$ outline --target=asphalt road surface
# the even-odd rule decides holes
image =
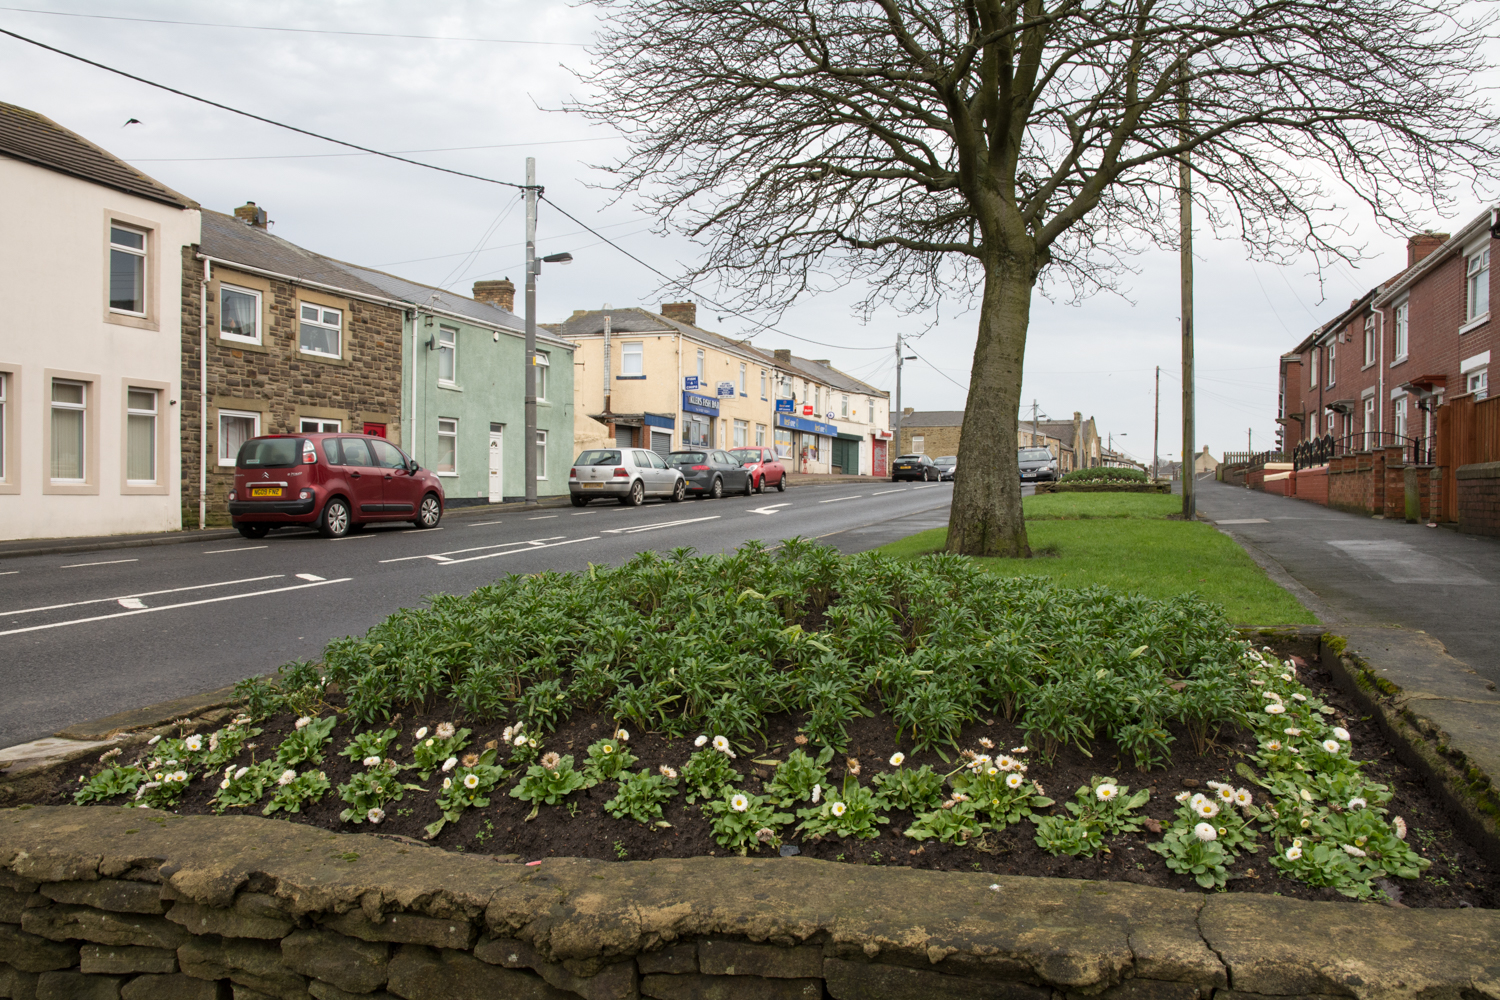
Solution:
[[[928,527],[946,525],[952,484],[858,483],[800,487],[783,492],[676,503],[651,501],[636,509],[599,501],[579,511],[573,507],[449,517],[435,530],[376,525],[337,541],[283,528],[262,540],[237,539],[6,559],[0,570],[0,748],[47,736],[69,724],[220,687],[298,658],[316,658],[329,639],[363,632],[399,607],[419,606],[433,593],[466,593],[505,574],[585,569],[589,563],[618,564],[641,550],[693,546],[700,554],[727,551],[752,538],[770,543],[793,536],[820,537],[848,552],[868,548]]]

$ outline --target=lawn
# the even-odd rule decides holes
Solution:
[[[1270,580],[1238,544],[1206,523],[1168,520],[1166,515],[1180,511],[1181,498],[1160,494],[1054,494],[1025,498],[1028,538],[1036,557],[1028,560],[978,559],[987,571],[1007,576],[1035,575],[1072,587],[1101,585],[1159,600],[1189,592],[1222,606],[1232,622],[1255,625],[1313,623],[1317,620],[1295,597]],[[946,529],[933,529],[879,548],[883,554],[905,557],[941,550],[946,540]]]

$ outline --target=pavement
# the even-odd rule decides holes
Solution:
[[[340,540],[326,540],[309,530],[278,529],[262,540],[201,534],[168,544],[82,551],[14,553],[0,568],[0,748],[51,736],[82,719],[97,719],[223,687],[297,659],[316,659],[330,639],[362,633],[400,607],[421,607],[432,593],[464,594],[504,574],[586,570],[590,563],[619,564],[641,550],[692,546],[702,553],[730,551],[752,538],[771,544],[792,536],[819,537],[849,553],[946,523],[952,484],[899,484],[867,478],[821,481],[799,476],[787,491],[677,503],[649,501],[638,509],[600,502],[581,509],[514,505],[455,509],[432,531],[401,524],[372,526]]]

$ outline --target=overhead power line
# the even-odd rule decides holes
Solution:
[[[479,37],[431,35],[290,27],[190,21],[57,11],[1,6],[0,10],[33,14],[154,24],[295,33],[420,40],[455,41],[489,43],[584,47],[586,43]]]
[[[951,377],[947,372],[935,365],[927,359],[919,354],[915,349],[910,346],[909,340],[905,346],[905,349],[909,350],[932,369],[937,372],[964,391],[968,393],[968,386],[964,385]]]
[[[184,162],[213,162],[356,157],[373,154],[361,152],[345,153],[303,154],[279,154],[244,156],[148,158],[133,158],[131,162],[140,163]],[[620,139],[624,136],[599,136],[588,138],[561,140],[553,140],[457,147],[446,147],[398,150],[390,151],[397,154],[415,153],[484,150],[604,141]]]

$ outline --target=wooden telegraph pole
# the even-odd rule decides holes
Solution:
[[[1179,161],[1179,197],[1182,369],[1182,452],[1183,496],[1182,511],[1185,521],[1195,518],[1195,481],[1193,466],[1195,457],[1194,350],[1193,325],[1193,280],[1190,154],[1184,149]],[[1179,86],[1179,140],[1185,144],[1189,140],[1187,63],[1184,57]]]

